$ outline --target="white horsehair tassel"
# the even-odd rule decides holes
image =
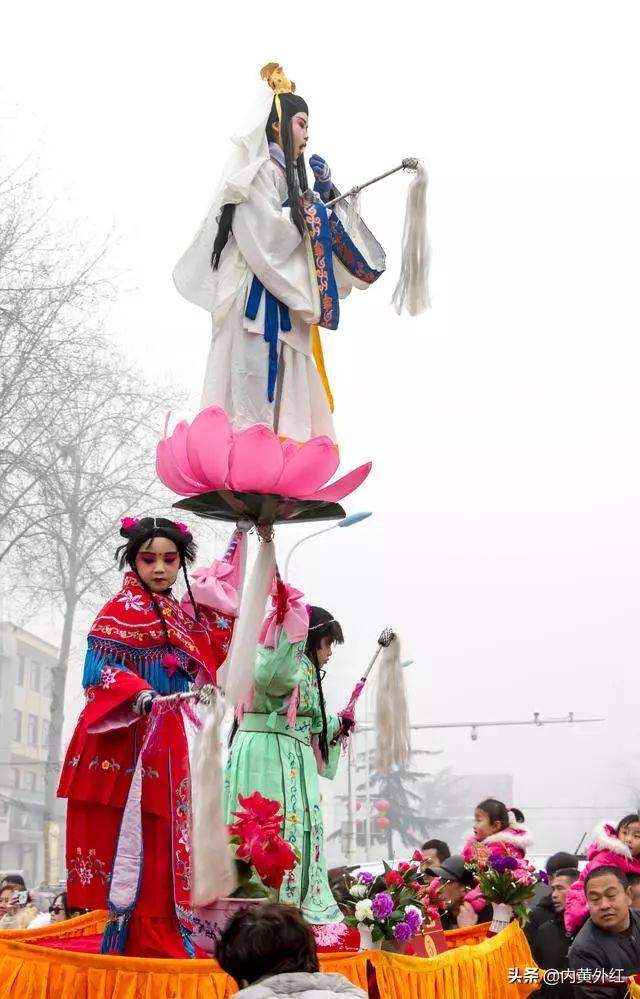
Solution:
[[[409,762],[411,754],[409,715],[403,671],[400,661],[400,641],[395,635],[390,644],[382,649],[382,655],[377,677],[376,707],[377,751],[377,767],[379,771],[386,772],[393,766],[406,766]]]
[[[237,886],[235,871],[223,810],[223,768],[221,727],[225,713],[224,701],[219,692],[214,691],[204,708],[205,714],[202,726],[198,731],[194,743],[192,769],[192,905],[197,906],[206,906],[218,898],[229,896]]]
[[[254,679],[256,649],[276,568],[274,540],[261,540],[259,550],[249,581],[246,586],[239,614],[235,626],[231,644],[227,659],[225,694],[227,701],[235,707],[243,703],[248,694]]]
[[[427,216],[426,193],[428,182],[428,175],[425,166],[418,162],[414,177],[408,189],[402,241],[402,259],[400,276],[392,297],[392,303],[399,315],[405,310],[411,316],[419,315],[430,307],[429,282],[430,249],[427,232]]]

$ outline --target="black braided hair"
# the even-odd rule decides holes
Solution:
[[[302,97],[294,94],[283,94],[279,97],[282,116],[281,129],[281,140],[285,158],[285,169],[291,218],[303,237],[306,232],[306,224],[301,205],[301,194],[309,190],[303,153],[296,160],[292,160],[292,146],[291,119],[299,112],[309,113],[307,104]],[[231,234],[235,205],[230,202],[222,207],[218,221],[218,226],[211,254],[211,266],[214,271],[218,269],[221,256]],[[279,122],[275,98],[265,128],[268,143],[274,141],[273,125]]]
[[[194,614],[196,621],[201,622],[198,614],[197,605],[191,589],[186,568],[186,564],[182,563],[182,569],[185,583],[186,587],[190,600],[192,604]]]
[[[145,543],[158,537],[166,538],[175,544],[191,601],[197,618],[196,606],[188,580],[186,567],[195,561],[197,546],[190,532],[177,523],[164,518],[145,517],[139,520],[131,519],[120,528],[120,535],[127,540],[124,544],[118,547],[115,554],[120,570],[128,565],[135,574],[142,587],[149,595],[162,626],[167,647],[171,652],[172,646],[166,621],[155,595],[141,579],[136,566],[136,558],[141,548]]]
[[[323,638],[329,637],[333,643],[342,644],[344,640],[342,629],[338,621],[327,611],[321,607],[312,606],[310,610],[309,629],[305,651],[306,656],[313,664],[318,687],[320,708],[322,720],[322,730],[319,736],[319,746],[322,758],[326,765],[329,759],[328,730],[326,708],[317,653]]]

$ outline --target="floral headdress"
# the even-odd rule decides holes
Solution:
[[[141,523],[141,518],[125,516],[121,520],[121,526],[120,533],[127,537],[137,529]],[[182,522],[172,521],[166,518],[168,524],[174,527],[189,538],[193,537],[188,526]],[[157,518],[147,518],[153,520],[153,529],[161,529],[161,525],[157,523]]]

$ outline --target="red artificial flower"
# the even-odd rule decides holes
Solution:
[[[409,870],[411,865],[405,862],[400,862],[398,865],[398,869],[401,873],[405,873]]]
[[[258,791],[249,796],[237,795],[241,810],[231,813],[236,817],[236,822],[229,826],[230,835],[239,837],[240,843],[236,850],[237,857],[242,860],[250,860],[251,845],[255,840],[265,841],[281,833],[283,817],[280,811],[280,806],[279,802],[264,798]]]
[[[416,849],[413,854],[412,857],[413,861],[423,862],[424,858],[422,854],[419,850]]]
[[[403,884],[403,878],[397,871],[391,871],[386,874],[385,879],[386,884],[391,887],[398,886]]]
[[[415,881],[410,883],[410,887],[416,892],[420,892],[425,886],[420,883],[421,882],[415,882]]]
[[[293,869],[296,863],[296,856],[290,844],[277,835],[265,842],[254,841],[251,848],[250,860],[264,885],[278,890],[281,886],[286,871]]]

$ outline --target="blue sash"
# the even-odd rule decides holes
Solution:
[[[278,365],[278,335],[280,331],[287,332],[291,331],[291,324],[288,307],[275,298],[254,274],[247,302],[244,316],[255,321],[263,294],[265,294],[265,313],[264,338],[269,347],[267,393],[269,402],[274,402]]]

